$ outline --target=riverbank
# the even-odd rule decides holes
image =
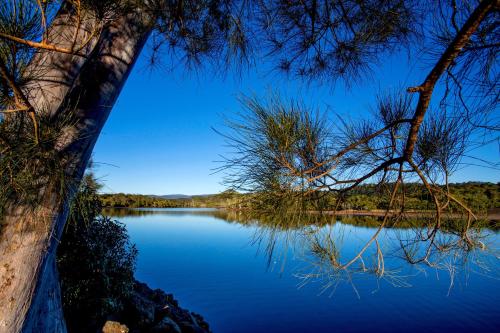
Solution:
[[[340,210],[338,211],[324,211],[320,213],[324,214],[328,215],[349,216],[355,216],[378,217],[382,217],[386,215],[386,210]],[[435,215],[435,211],[423,211],[409,210],[404,212],[404,216],[411,218],[420,218],[431,217]],[[476,216],[481,219],[485,219],[489,221],[500,221],[500,209],[498,208],[488,210],[488,211],[486,216]],[[398,211],[390,211],[388,216],[392,216],[401,213]],[[460,219],[461,215],[452,215],[452,217]],[[318,213],[320,212],[311,212],[314,213]]]

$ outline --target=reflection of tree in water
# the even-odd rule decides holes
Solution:
[[[214,216],[216,216],[221,213],[217,213],[216,209],[180,209],[170,208],[167,210],[163,208],[119,208],[113,207],[111,208],[103,208],[102,213],[103,215],[116,218],[137,216],[136,217],[144,216],[157,215],[175,215],[179,216],[186,215]]]
[[[227,214],[235,221],[240,215],[240,223],[251,224],[258,227],[253,240],[268,257],[268,264],[278,261],[283,268],[289,254],[287,249],[292,249],[294,257],[302,262],[302,268],[294,273],[301,281],[299,287],[314,282],[320,282],[322,291],[333,294],[340,283],[350,283],[357,295],[356,280],[368,277],[374,278],[377,282],[384,281],[395,287],[411,287],[411,277],[416,274],[427,274],[432,271],[445,272],[450,282],[450,292],[458,276],[467,278],[470,273],[486,275],[498,279],[498,255],[494,244],[488,244],[495,241],[494,230],[478,226],[468,233],[481,247],[471,247],[463,240],[462,231],[463,222],[456,218],[443,220],[443,225],[433,238],[429,239],[433,232],[425,218],[403,219],[396,217],[375,218],[358,216],[337,218],[333,216],[306,214],[273,215],[268,213],[254,218],[240,214]],[[367,232],[360,233],[360,228],[365,228]]]
[[[301,262],[301,267],[293,274],[300,279],[299,287],[311,283],[320,283],[322,292],[332,295],[341,283],[350,283],[357,294],[356,280],[370,277],[378,281],[384,281],[395,287],[411,287],[411,277],[416,274],[427,274],[432,271],[443,271],[450,279],[450,291],[459,275],[466,278],[470,273],[486,275],[495,278],[499,278],[498,265],[498,254],[494,245],[496,231],[495,224],[490,224],[485,221],[469,231],[469,236],[482,246],[476,247],[469,247],[462,237],[463,220],[456,218],[443,219],[442,225],[438,233],[430,240],[434,229],[428,227],[433,218],[403,218],[396,216],[377,217],[363,216],[339,216],[304,213],[291,214],[264,212],[260,213],[244,211],[192,209],[186,210],[142,209],[104,209],[103,214],[119,218],[129,216],[168,215],[176,216],[189,215],[208,216],[221,219],[227,222],[255,228],[251,243],[257,247],[259,252],[267,256],[268,267],[283,271],[290,254]]]

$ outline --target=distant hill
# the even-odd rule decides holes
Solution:
[[[160,198],[169,200],[186,199],[190,199],[193,197],[189,195],[179,194],[169,194],[167,195],[151,195],[151,197]]]
[[[198,198],[209,197],[217,194],[205,194],[195,195],[175,194],[169,194],[167,195],[151,195],[151,197],[156,198],[158,198],[170,200],[180,200],[184,199],[189,200],[189,199]]]

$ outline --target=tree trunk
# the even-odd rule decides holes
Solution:
[[[0,333],[23,332],[67,332],[62,311],[59,284],[55,262],[56,251],[68,214],[71,201],[82,177],[99,134],[149,34],[152,20],[142,12],[138,11],[116,18],[104,28],[93,51],[84,63],[79,63],[78,75],[72,84],[62,103],[60,96],[66,91],[59,86],[53,87],[56,98],[47,98],[48,103],[61,104],[56,108],[47,108],[47,112],[57,121],[58,117],[68,116],[69,112],[72,120],[62,131],[53,148],[59,153],[65,172],[65,189],[61,191],[55,178],[41,193],[43,199],[38,207],[13,206],[5,216],[0,236]],[[35,91],[35,96],[41,96]]]
[[[98,21],[91,11],[77,10],[72,2],[64,1],[47,32],[47,39],[49,43],[65,49],[78,48],[83,45],[78,55],[57,52],[41,49],[32,58],[24,76],[37,78],[29,82],[24,90],[31,104],[39,116],[53,114],[60,106],[63,100],[73,84],[86,60],[85,56],[89,56],[97,42],[99,35],[95,30]]]

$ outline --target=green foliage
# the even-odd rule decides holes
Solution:
[[[187,67],[198,67],[204,64],[216,64],[215,68],[223,69],[232,62],[241,65],[247,63],[251,47],[248,32],[250,24],[248,16],[252,14],[243,9],[247,6],[247,1],[215,0],[175,1],[152,0],[147,3],[146,9],[153,13],[157,18],[153,33],[153,43],[151,64],[165,63],[165,55],[170,55],[173,65],[180,60],[186,63]],[[138,2],[144,5],[143,0]]]
[[[114,208],[126,207],[127,208],[163,208],[178,207],[178,205],[173,201],[165,199],[158,197],[143,195],[135,194],[130,194],[119,193],[115,194],[104,194],[100,195],[100,199],[102,203],[103,207]]]
[[[35,40],[41,35],[41,18],[36,1],[30,0],[19,0],[15,1],[0,1],[0,32],[16,37],[31,40]],[[32,69],[29,69],[29,63],[34,51],[31,47],[3,39],[0,41],[0,63],[4,64],[11,76],[16,82],[21,87],[27,84],[33,77]],[[15,105],[14,95],[11,88],[3,76],[0,74],[0,106],[1,110],[8,109],[8,106]],[[0,120],[2,116],[0,113]]]
[[[495,184],[491,183],[471,182],[456,184],[451,184],[450,186],[452,193],[461,200],[465,202],[473,209],[481,211],[488,209],[500,208],[500,183]]]
[[[108,208],[166,208],[189,207],[200,207],[198,208],[209,207],[215,208],[218,207],[232,207],[237,208],[244,204],[244,199],[248,199],[249,195],[244,195],[232,190],[228,190],[218,194],[210,195],[201,195],[178,199],[167,199],[156,196],[152,196],[144,195],[119,193],[115,194],[101,194],[99,197],[102,203],[102,206]]]
[[[225,136],[228,146],[234,149],[233,155],[225,160],[220,170],[227,172],[226,183],[236,190],[257,193],[264,204],[276,207],[299,206],[303,204],[302,197],[295,195],[301,191],[306,192],[311,188],[307,179],[321,178],[321,174],[331,166],[332,161],[327,160],[332,156],[328,156],[330,141],[325,117],[309,109],[299,102],[281,103],[280,95],[273,95],[265,102],[260,102],[257,98],[242,97],[241,103],[245,110],[238,115],[238,119],[228,122],[231,132]]]
[[[173,200],[174,202],[178,202],[184,206],[182,207],[209,208],[221,208],[225,207],[240,208],[244,207],[249,196],[237,192],[232,190],[228,190],[217,194],[209,195],[192,196],[189,199]]]
[[[235,209],[250,209],[255,211],[276,210],[275,203],[280,200],[268,200],[269,194],[257,192],[243,194],[230,189],[219,194],[199,196],[194,196],[184,199],[164,199],[152,196],[128,194],[103,194],[99,196],[103,206],[111,208],[123,207],[128,208],[159,208],[192,207],[224,208]],[[500,184],[475,182],[461,183],[450,184],[450,191],[455,197],[463,202],[476,212],[483,213],[491,209],[500,208]],[[382,189],[374,185],[360,185],[340,201],[339,209],[366,210],[377,210],[386,209],[388,203]],[[405,198],[405,209],[421,211],[433,209],[432,200],[423,185],[415,183],[405,184],[407,191]],[[316,199],[302,202],[307,210],[333,210],[337,201],[337,194],[325,192],[321,199],[322,203],[318,207]]]
[[[97,193],[99,187],[92,176],[85,176],[72,208],[62,241],[58,249],[58,266],[60,274],[64,312],[70,331],[75,332],[87,332],[85,328],[101,324],[107,315],[121,310],[127,298],[133,290],[134,280],[133,276],[137,251],[134,245],[130,243],[125,225],[100,215],[101,205]]]
[[[6,208],[7,203],[24,205],[28,207],[35,207],[43,198],[43,190],[50,188],[55,192],[63,193],[75,186],[73,181],[65,174],[64,165],[61,153],[54,149],[54,144],[57,140],[63,127],[72,123],[70,111],[62,119],[50,120],[45,117],[39,117],[40,130],[38,131],[39,143],[36,145],[33,123],[25,113],[17,113],[10,116],[9,121],[0,121],[0,216],[3,212],[1,210]]]
[[[261,5],[263,32],[267,37],[270,53],[281,59],[280,68],[289,73],[311,79],[318,79],[328,81],[342,78],[348,83],[367,73],[371,66],[384,56],[409,43],[417,29],[416,22],[419,5],[417,1],[383,0],[351,1],[313,1],[294,0],[288,1],[258,1]]]

